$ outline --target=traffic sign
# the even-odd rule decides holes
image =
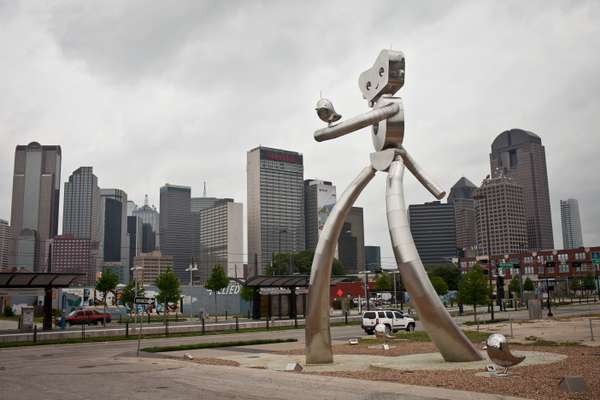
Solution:
[[[339,288],[336,293],[337,297],[342,297],[344,293],[344,291],[340,288]]]
[[[592,258],[592,263],[595,264],[600,264],[600,258]]]
[[[153,299],[144,297],[136,297],[135,299],[135,303],[138,304],[143,304],[147,305],[151,303]]]
[[[499,263],[499,268],[513,268],[513,263]]]

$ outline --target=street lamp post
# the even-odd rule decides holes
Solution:
[[[553,314],[551,310],[550,291],[549,280],[547,276],[546,276],[545,280],[546,284],[547,303],[548,312],[547,316],[552,318]]]
[[[142,331],[142,319],[143,319],[139,314],[138,306],[136,302],[136,300],[138,296],[139,289],[138,288],[138,283],[139,279],[135,279],[135,292],[134,305],[136,313],[135,312],[136,318],[136,323],[139,319],[138,337],[138,341],[137,345],[136,356],[139,357],[140,348]],[[138,270],[143,270],[143,266],[135,266],[129,269],[133,272],[134,277],[135,275],[135,271]]]
[[[189,281],[190,283],[189,282],[190,287],[193,287],[193,273],[194,271],[198,271],[198,265],[195,263],[194,262],[192,257],[192,261],[187,269],[184,270],[187,272],[189,272],[189,276],[190,276]]]

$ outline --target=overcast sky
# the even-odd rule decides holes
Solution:
[[[357,86],[358,74],[370,67],[381,49],[391,47],[406,53],[406,84],[398,94],[403,97],[406,123],[405,144],[428,173],[447,190],[463,175],[478,185],[488,172],[491,141],[505,129],[520,128],[537,132],[546,148],[555,246],[562,247],[559,200],[571,197],[579,199],[585,245],[600,245],[599,173],[600,169],[600,1],[457,2],[451,1],[293,2],[174,1],[26,2],[0,0],[0,218],[9,219],[15,145],[33,142],[62,145],[62,182],[78,167],[92,165],[102,188],[121,188],[140,205],[146,193],[158,207],[159,189],[164,183],[190,185],[194,196],[202,195],[202,182],[207,181],[208,196],[231,197],[246,203],[246,151],[260,145],[296,150],[304,154],[305,177],[332,180],[340,193],[368,161],[372,148],[369,131],[318,144],[313,139],[313,131],[323,125],[313,111],[320,91],[334,102],[336,109],[347,118],[368,110]],[[366,244],[382,246],[384,265],[392,263],[384,204],[385,179],[381,173],[356,202],[365,209]],[[406,177],[407,202],[414,203],[434,200],[413,177]]]

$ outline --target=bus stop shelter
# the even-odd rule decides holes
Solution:
[[[0,272],[0,289],[18,290],[21,289],[36,289],[44,291],[44,302],[43,307],[44,311],[43,320],[43,330],[52,330],[52,290],[54,289],[70,287],[77,278],[79,278],[85,274],[79,273],[49,273],[27,272]]]
[[[254,289],[254,293],[252,305],[253,315],[253,319],[260,319],[261,302],[261,298],[259,294],[261,288],[280,288],[290,290],[288,302],[290,306],[288,315],[291,320],[297,316],[296,303],[296,288],[308,288],[310,279],[310,275],[286,275],[264,276],[258,275],[249,277],[246,281],[241,284],[246,287]],[[344,280],[346,277],[332,277],[331,282],[332,286]],[[271,302],[271,296],[268,296],[268,301]],[[268,309],[271,309],[270,303]]]

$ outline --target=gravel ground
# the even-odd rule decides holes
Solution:
[[[600,399],[600,353],[597,348],[578,346],[531,346],[511,345],[511,349],[559,353],[567,355],[568,359],[552,364],[511,368],[512,376],[503,378],[480,377],[475,375],[476,371],[471,370],[405,371],[396,371],[392,370],[380,371],[324,372],[320,375],[345,377],[359,379],[378,380],[425,386],[431,386],[479,392],[509,395],[534,399]],[[589,389],[588,394],[568,394],[561,392],[558,386],[560,379],[568,375],[580,375],[584,377]],[[388,356],[421,353],[436,351],[432,343],[400,342],[394,341],[395,348],[384,353]],[[373,350],[362,344],[357,346],[344,345],[334,346],[334,354],[383,354],[382,350]],[[302,352],[291,351],[287,354],[302,354]]]
[[[191,361],[199,364],[212,365],[231,366],[238,367],[241,365],[237,362],[232,360],[228,360],[216,358],[208,358],[204,357],[206,358],[195,358]]]

